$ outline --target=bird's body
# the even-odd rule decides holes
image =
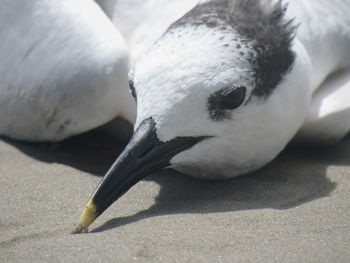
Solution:
[[[101,125],[119,115],[127,119],[134,119],[134,103],[128,91],[128,50],[122,37],[95,2],[88,0],[79,0],[75,1],[35,0],[29,2],[17,0],[5,0],[0,10],[0,57],[1,61],[0,70],[0,134],[8,136],[12,138],[31,141],[58,141]]]
[[[137,103],[137,116],[134,135],[126,148],[104,177],[92,196],[81,218],[77,232],[86,228],[107,208],[133,185],[152,172],[169,167],[189,175],[204,179],[216,179],[231,178],[259,169],[274,159],[297,134],[297,139],[320,144],[338,141],[348,133],[350,129],[350,91],[350,17],[350,1],[306,0],[284,1],[289,3],[288,9],[281,1],[259,0],[209,0],[201,2],[169,27],[164,34],[141,59],[137,61],[131,73],[130,85]]]
[[[347,98],[350,98],[350,18],[348,15],[350,8],[350,1],[323,1],[291,1],[288,15],[295,18],[300,25],[298,31],[297,37],[304,46],[307,51],[311,66],[311,85],[305,88],[311,89],[312,97],[309,103],[309,107],[307,116],[296,138],[306,143],[321,144],[330,144],[338,141],[350,131],[350,104]]]

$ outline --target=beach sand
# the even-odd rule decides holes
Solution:
[[[114,139],[94,133],[88,133],[55,145],[43,144],[26,144],[4,139],[0,141],[0,262],[319,262],[343,263],[350,262],[350,138],[328,149],[287,149],[274,162],[254,174],[227,181],[214,182],[200,181],[169,171],[153,175],[139,183],[105,212],[90,228],[91,233],[76,235],[70,234],[92,192],[105,172],[122,149],[123,144]]]

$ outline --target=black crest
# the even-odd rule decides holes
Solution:
[[[173,24],[169,29],[187,25],[201,26],[205,26],[219,30],[233,30],[239,34],[241,39],[236,47],[240,49],[243,44],[252,48],[256,52],[251,52],[249,59],[252,63],[256,81],[256,85],[252,95],[264,98],[271,94],[271,93],[290,69],[294,61],[295,56],[291,49],[291,43],[294,37],[297,26],[294,25],[293,20],[286,20],[284,17],[288,6],[279,1],[274,5],[265,0],[211,0],[198,5],[180,19]]]

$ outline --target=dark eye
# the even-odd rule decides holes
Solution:
[[[246,94],[246,88],[242,86],[234,87],[228,87],[220,90],[211,95],[208,99],[208,109],[210,117],[214,120],[221,120],[225,119],[230,118],[231,114],[228,110],[233,110],[237,108],[244,102]]]
[[[217,106],[222,109],[232,110],[238,108],[243,102],[245,98],[246,91],[245,87],[239,86],[241,87],[226,88],[221,90],[214,94],[214,96],[216,95],[217,102]]]
[[[133,80],[129,79],[129,88],[132,95],[135,100],[137,100],[136,94],[136,90],[135,89]]]

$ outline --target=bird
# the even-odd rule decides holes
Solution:
[[[350,1],[336,0],[331,2],[327,0],[272,1],[268,0],[206,0],[200,2],[182,17],[170,25],[166,31],[136,63],[130,73],[130,88],[137,103],[137,116],[134,128],[134,134],[129,143],[102,179],[87,204],[73,233],[85,232],[92,223],[114,202],[140,180],[154,172],[169,168],[200,179],[228,179],[255,171],[269,163],[293,140],[323,145],[334,143],[342,139],[350,130],[350,26]]]
[[[105,123],[118,116],[131,122],[135,121],[136,107],[129,90],[128,78],[129,62],[129,50],[122,36],[96,2],[92,0],[64,0],[60,1],[50,0],[34,0],[29,2],[17,0],[3,0],[0,12],[0,61],[0,134],[14,139],[35,142],[60,141],[66,138],[89,130]]]

